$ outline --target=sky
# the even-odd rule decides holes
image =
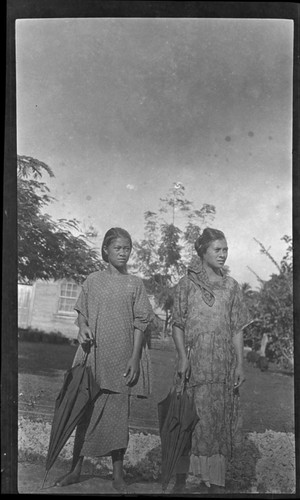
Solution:
[[[144,237],[144,212],[158,210],[162,199],[177,181],[184,185],[186,198],[198,209],[205,203],[215,205],[217,215],[210,226],[222,230],[226,236],[229,248],[227,263],[233,276],[240,283],[247,282],[254,288],[259,286],[256,274],[265,280],[278,271],[271,260],[261,253],[255,238],[263,243],[278,262],[285,255],[286,244],[280,239],[286,234],[292,236],[292,143],[293,21],[260,19],[122,18],[18,19],[16,29],[17,113],[17,154],[33,157],[49,165],[55,174],[55,178],[44,178],[55,200],[46,210],[54,218],[77,218],[85,228],[92,224],[98,232],[100,241],[110,227],[117,226],[127,228],[135,241]]]

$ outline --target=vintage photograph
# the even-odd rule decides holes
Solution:
[[[18,492],[22,494],[193,495],[296,494],[294,390],[292,162],[293,144],[293,97],[294,23],[292,19],[183,17],[52,17],[16,19],[15,29],[17,214],[18,380]]]

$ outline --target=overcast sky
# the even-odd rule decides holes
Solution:
[[[249,267],[265,280],[277,270],[267,257],[263,256],[253,238],[260,240],[278,261],[284,256],[286,245],[280,240],[284,234],[292,235],[292,112],[293,20],[195,19],[71,18],[17,20],[17,150],[19,155],[28,155],[47,163],[55,173],[55,179],[44,178],[56,200],[47,210],[55,218],[77,218],[86,226],[93,224],[101,236],[112,226],[125,227],[135,240],[143,237],[144,211],[158,209],[160,200],[176,181],[185,185],[186,197],[199,209],[204,202],[215,205],[217,214],[212,226],[225,232],[229,246],[228,264],[232,275],[240,282],[248,282],[255,287],[259,284]]]

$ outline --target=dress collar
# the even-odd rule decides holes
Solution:
[[[121,273],[119,270],[109,263],[106,269],[107,272],[112,275],[121,276],[128,275],[128,272],[124,273]]]
[[[194,256],[192,260],[189,266],[188,265],[187,275],[190,280],[200,288],[202,295],[203,300],[208,306],[212,307],[215,301],[215,296],[211,288],[211,283],[209,282],[207,274],[203,266],[202,261],[198,256]]]

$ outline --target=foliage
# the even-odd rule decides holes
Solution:
[[[135,481],[144,481],[146,482],[159,481],[161,477],[161,444],[148,451],[145,457],[140,460],[137,464],[133,465],[128,465],[124,467],[126,473],[126,477],[130,478],[134,478]]]
[[[226,489],[232,493],[245,492],[251,490],[251,487],[255,480],[256,476],[256,465],[258,460],[261,456],[257,448],[257,446],[246,437],[239,448],[234,449],[234,451],[226,469]]]
[[[41,330],[28,328],[27,329],[19,328],[18,331],[18,341],[33,342],[41,342],[59,344],[75,344],[75,340],[65,336],[60,332],[50,332],[48,333]]]
[[[165,312],[165,331],[168,327],[173,303],[174,287],[180,278],[184,275],[186,267],[194,252],[194,243],[201,231],[215,217],[215,209],[213,205],[205,204],[199,209],[194,208],[192,202],[186,199],[184,186],[179,182],[174,184],[165,197],[160,199],[161,204],[158,212],[146,211],[144,215],[145,222],[144,239],[134,242],[133,250],[133,267],[143,276],[147,291],[154,296],[156,304]]]
[[[255,489],[257,493],[271,493],[276,494],[284,493],[287,495],[295,493],[295,438],[294,432],[276,432],[272,430],[267,430],[262,434],[255,432],[248,434],[248,437],[257,448],[261,456],[258,460],[256,467]]]
[[[254,240],[261,246],[261,252],[269,258],[277,268],[278,274],[272,274],[269,280],[265,281],[259,278],[261,288],[257,291],[252,291],[248,284],[242,284],[242,290],[244,296],[253,317],[257,318],[261,321],[252,328],[246,331],[246,341],[251,341],[253,348],[257,349],[259,343],[263,333],[267,333],[271,340],[267,347],[267,356],[287,368],[293,368],[293,300],[292,279],[293,275],[292,254],[292,238],[286,235],[281,239],[286,242],[287,246],[286,253],[279,264],[259,240]]]
[[[26,156],[17,156],[17,163],[18,174],[17,179],[18,227],[18,277],[20,282],[31,282],[37,279],[52,279],[71,278],[80,283],[89,273],[103,267],[98,251],[91,247],[86,236],[79,233],[78,221],[74,219],[70,220],[62,219],[56,221],[44,211],[48,204],[53,202],[54,198],[49,195],[49,189],[42,179],[43,173],[47,173],[51,177],[55,176],[49,166],[39,160]]]
[[[226,488],[224,493],[229,495],[254,494],[261,493],[274,494],[288,495],[295,493],[295,454],[294,437],[293,433],[277,432],[268,430],[263,433],[252,432],[247,434],[242,448],[235,451],[226,468]],[[157,443],[156,435],[148,435],[145,448],[146,454],[141,460],[136,461],[136,453],[140,451],[140,439],[134,439],[135,447],[127,451],[124,464],[125,480],[128,484],[144,482],[149,484],[144,493],[152,495],[161,481],[161,447]],[[18,417],[18,463],[45,465],[47,450],[51,429],[51,423],[37,417],[31,412],[31,418]],[[86,457],[83,466],[83,473],[89,477],[93,476],[106,480],[112,480],[112,465],[109,457],[96,458]],[[64,447],[53,468],[53,474],[64,474],[68,472],[71,464],[74,441],[74,434]],[[200,493],[199,478],[189,475],[188,477],[186,495],[191,496]],[[43,467],[37,467],[35,484],[37,492],[44,473]],[[130,432],[130,440],[137,435]],[[94,490],[91,482],[89,491]],[[22,489],[22,481],[18,484]]]

